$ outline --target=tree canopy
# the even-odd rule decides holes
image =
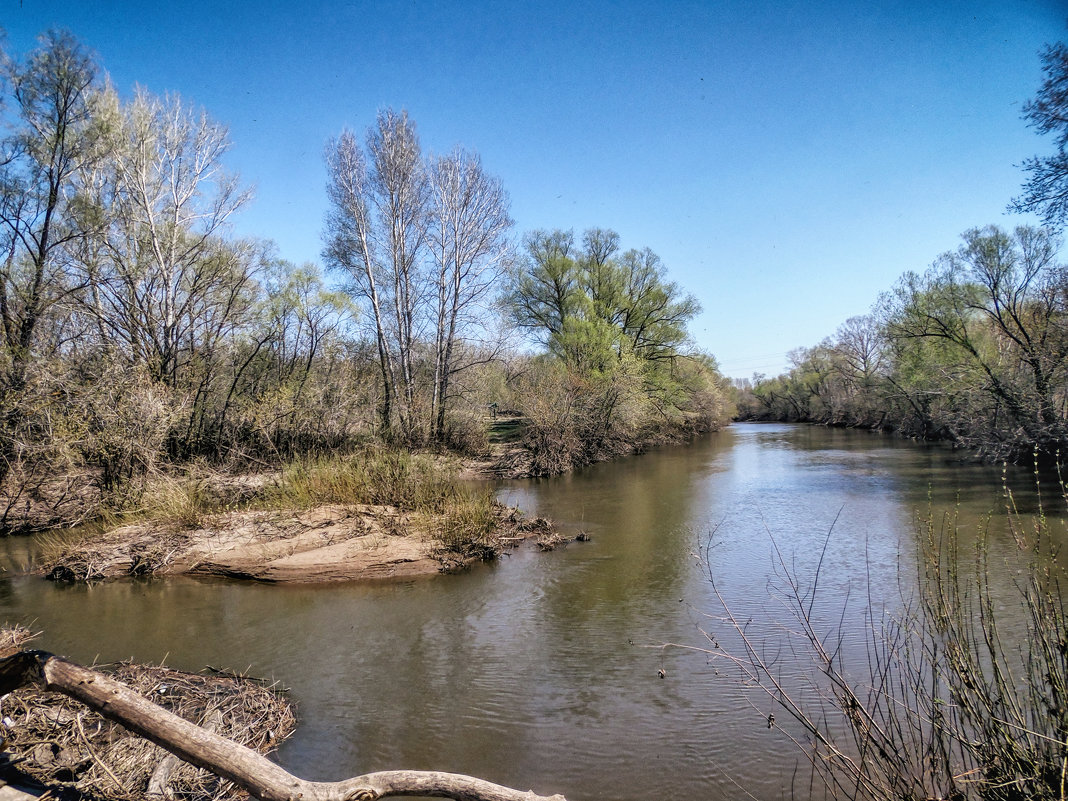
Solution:
[[[1057,229],[1063,228],[1068,218],[1068,47],[1063,43],[1056,43],[1045,50],[1042,56],[1045,78],[1037,95],[1024,105],[1024,116],[1039,133],[1054,136],[1054,153],[1044,156],[1035,156],[1024,161],[1022,166],[1027,176],[1022,194],[1011,202],[1009,207],[1011,211],[1037,213],[1047,226]]]
[[[524,329],[570,366],[605,370],[628,353],[647,363],[680,357],[688,341],[687,323],[701,311],[697,300],[666,279],[666,270],[659,257],[648,248],[620,252],[619,235],[612,230],[592,229],[585,232],[581,248],[576,246],[572,230],[533,231],[524,238],[526,256],[511,275],[506,300],[514,324]]]

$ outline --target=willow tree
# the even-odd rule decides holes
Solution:
[[[10,91],[10,109],[0,141],[0,375],[0,484],[29,453],[38,451],[48,429],[46,412],[53,393],[47,387],[36,393],[30,369],[39,365],[64,340],[66,316],[56,310],[79,289],[79,282],[69,269],[68,250],[87,234],[73,213],[79,202],[79,172],[102,157],[103,126],[94,111],[103,90],[94,58],[70,34],[54,31],[41,36],[38,46],[23,61],[2,57],[3,76]]]
[[[14,103],[14,118],[2,144],[0,159],[0,223],[2,227],[4,252],[0,275],[0,317],[5,355],[4,389],[17,391],[24,383],[39,325],[49,309],[77,286],[68,271],[63,251],[86,233],[77,224],[69,210],[77,201],[79,172],[101,157],[103,133],[93,108],[102,89],[93,57],[68,33],[52,31],[40,38],[38,48],[22,63],[5,58],[3,65]]]
[[[666,279],[666,267],[651,249],[632,249],[619,254],[619,235],[602,229],[591,229],[584,235],[582,248],[576,248],[572,231],[535,231],[525,236],[526,256],[511,273],[507,295],[508,308],[514,323],[574,367],[588,362],[594,350],[605,367],[614,353],[617,361],[629,353],[645,363],[673,360],[681,354],[688,339],[687,323],[701,310],[697,300]]]
[[[887,303],[887,334],[893,342],[934,341],[946,346],[944,357],[962,373],[960,380],[981,388],[989,403],[981,415],[972,407],[958,423],[966,438],[974,438],[983,446],[1030,450],[1034,447],[1052,452],[1068,443],[1068,421],[1065,417],[1065,383],[1068,378],[1068,270],[1056,260],[1060,242],[1046,229],[1020,227],[1010,234],[994,226],[967,231],[958,250],[942,255],[925,274],[906,273]],[[928,365],[928,371],[934,373],[946,364]]]
[[[686,325],[701,310],[697,301],[668,279],[660,258],[649,249],[620,251],[619,236],[611,230],[589,229],[577,247],[572,231],[536,231],[525,236],[526,255],[510,273],[505,303],[514,325],[544,346],[568,375],[552,375],[553,381],[566,387],[568,400],[558,399],[560,409],[568,409],[568,425],[560,424],[557,413],[540,414],[532,398],[528,415],[537,419],[529,426],[528,447],[535,455],[534,472],[550,472],[628,451],[648,436],[654,439],[668,432],[694,433],[720,423],[727,410],[717,383],[718,374],[712,361],[693,357]]]
[[[1024,162],[1023,168],[1027,176],[1023,194],[1011,202],[1009,210],[1019,212],[1033,212],[1040,215],[1046,225],[1055,228],[1062,228],[1068,219],[1068,47],[1063,42],[1047,47],[1042,57],[1046,77],[1036,96],[1024,105],[1024,116],[1039,133],[1053,135],[1055,150],[1052,155],[1031,157]]]
[[[581,302],[581,278],[573,232],[558,230],[551,231],[537,230],[526,234],[523,241],[526,256],[515,265],[509,278],[506,300],[512,322],[535,340],[552,349],[553,338],[561,335],[566,320],[576,314]]]

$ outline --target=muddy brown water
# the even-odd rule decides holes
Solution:
[[[278,679],[298,704],[299,729],[277,756],[286,768],[310,780],[336,780],[367,771],[396,768],[435,769],[472,774],[524,789],[564,793],[571,801],[746,798],[806,797],[807,774],[780,728],[767,729],[768,701],[747,702],[745,692],[720,662],[690,647],[708,647],[701,630],[719,631],[709,570],[737,615],[760,622],[784,619],[773,566],[773,541],[793,570],[810,579],[831,526],[815,614],[828,629],[842,622],[848,655],[863,660],[864,612],[870,596],[879,615],[896,609],[912,575],[917,512],[956,513],[967,536],[984,514],[994,513],[993,560],[1013,546],[1003,527],[1002,469],[960,463],[951,451],[872,434],[802,426],[739,424],[688,447],[667,449],[549,480],[506,482],[498,487],[501,498],[592,538],[545,554],[527,545],[496,562],[456,576],[378,585],[279,586],[192,579],[124,581],[88,586],[65,586],[11,573],[33,559],[33,541],[10,539],[0,543],[10,577],[0,580],[0,618],[44,630],[41,647],[84,662],[131,658],[195,670],[207,664]],[[1010,469],[1006,475],[1024,512],[1036,508],[1029,471]],[[1006,616],[1014,615],[1011,571],[997,576]],[[784,670],[802,679],[810,663],[783,660]],[[773,626],[766,631],[770,646],[781,636]]]

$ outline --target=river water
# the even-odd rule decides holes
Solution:
[[[867,433],[801,426],[738,424],[688,447],[667,449],[549,480],[502,483],[499,496],[530,513],[551,517],[567,532],[587,531],[592,539],[542,554],[529,545],[462,575],[381,585],[271,586],[215,580],[171,579],[65,587],[22,575],[0,580],[0,618],[44,630],[39,646],[86,663],[130,658],[194,670],[211,665],[276,679],[289,689],[298,706],[299,730],[277,755],[284,767],[310,780],[337,780],[371,770],[402,768],[464,772],[512,786],[581,799],[708,799],[745,797],[776,799],[790,796],[800,758],[780,729],[766,726],[769,703],[747,694],[722,662],[697,648],[713,650],[701,631],[724,637],[710,574],[737,616],[757,622],[783,619],[773,554],[805,582],[814,576],[826,540],[816,615],[826,629],[841,627],[847,652],[862,661],[866,608],[882,614],[896,610],[913,574],[917,513],[956,514],[966,535],[993,512],[992,561],[1013,547],[1003,528],[1003,480],[1014,488],[1022,512],[1035,509],[1029,472],[958,463],[953,452]],[[12,539],[0,544],[9,567],[32,560],[32,543]],[[997,588],[1011,614],[1013,576],[1006,572]],[[802,674],[811,664],[783,658],[784,671]],[[760,629],[775,648],[776,628]]]

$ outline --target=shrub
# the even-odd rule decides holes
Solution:
[[[445,447],[449,450],[456,453],[469,456],[481,456],[487,453],[489,449],[489,438],[486,423],[482,417],[473,413],[455,413],[447,418],[443,434]]]
[[[1015,581],[1024,630],[1008,633],[1006,620],[1019,618],[991,588],[995,567],[989,562],[989,528],[983,527],[973,550],[970,570],[958,568],[969,561],[960,548],[960,533],[954,518],[939,524],[930,513],[921,523],[918,596],[905,598],[904,611],[881,624],[869,608],[868,659],[856,679],[845,659],[841,631],[823,631],[813,619],[812,601],[818,589],[819,574],[805,587],[776,548],[779,586],[793,619],[788,625],[817,665],[804,688],[789,686],[776,655],[783,652],[762,641],[751,621],[741,622],[716,588],[724,613],[719,618],[726,630],[710,631],[711,657],[733,663],[746,685],[768,696],[785,714],[780,728],[806,753],[813,773],[831,797],[857,799],[1036,801],[1064,799],[1068,783],[1068,634],[1063,597],[1064,567],[1058,563],[1054,537],[1043,514],[1025,523],[1010,504],[1010,518],[1023,578]],[[719,646],[732,635],[741,650],[725,651]]]

